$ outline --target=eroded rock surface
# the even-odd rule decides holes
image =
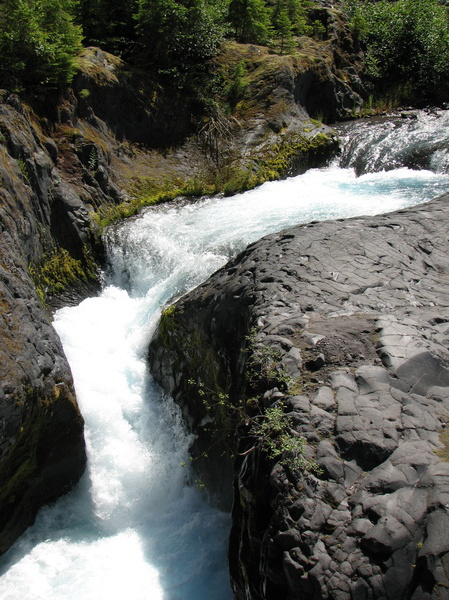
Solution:
[[[434,201],[389,215],[299,226],[267,237],[254,244],[166,312],[150,348],[150,362],[157,379],[175,396],[194,430],[205,440],[198,453],[210,442],[202,428],[207,412],[188,382],[204,382],[203,389],[211,389],[211,402],[223,390],[235,405],[246,403],[248,394],[247,363],[249,338],[279,353],[278,377],[260,379],[256,398],[260,410],[282,403],[293,424],[291,433],[307,439],[306,453],[320,465],[322,474],[296,471],[265,456],[241,421],[234,442],[235,464],[233,519],[230,547],[230,569],[236,599],[399,599],[447,598],[449,583],[449,447],[446,427],[449,421],[449,195]],[[209,465],[212,486],[223,473],[218,451]],[[222,418],[217,411],[214,422],[221,424]]]
[[[40,506],[65,492],[76,483],[84,470],[86,460],[82,418],[77,405],[70,369],[65,358],[60,341],[38,296],[28,267],[39,260],[52,245],[51,232],[58,233],[81,252],[82,244],[88,242],[90,233],[87,225],[86,211],[77,195],[62,189],[63,184],[55,172],[55,150],[49,139],[39,137],[40,129],[32,125],[29,115],[15,96],[9,95],[0,106],[0,424],[0,554],[6,551],[14,540],[32,523]],[[55,205],[59,206],[60,219],[55,219],[52,210]],[[58,228],[64,214],[68,222]]]

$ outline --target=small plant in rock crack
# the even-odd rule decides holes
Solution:
[[[284,412],[284,404],[280,402],[273,406],[269,407],[265,412],[252,418],[249,433],[255,440],[253,447],[246,451],[245,455],[259,447],[268,458],[276,461],[292,470],[297,470],[321,474],[321,469],[317,463],[306,456],[306,442],[305,438],[299,435],[294,431],[290,416]]]
[[[246,339],[248,343],[246,350],[248,357],[246,363],[246,376],[249,387],[255,391],[268,389],[277,387],[284,391],[288,389],[291,380],[286,371],[282,366],[282,354],[280,350],[271,346],[265,345],[257,341],[257,328],[252,328]]]
[[[88,165],[88,169],[93,172],[94,172],[98,169],[99,163],[99,157],[97,148],[95,146],[93,147],[92,147],[89,153]]]
[[[17,161],[17,163],[22,175],[27,182],[29,182],[29,176],[28,169],[26,163],[22,158],[18,158]]]
[[[195,387],[207,411],[214,409],[221,412],[220,425],[216,424],[207,426],[205,430],[211,432],[232,433],[241,426],[245,426],[248,436],[253,442],[253,446],[239,455],[245,456],[259,448],[267,457],[294,471],[304,471],[320,474],[321,470],[315,461],[306,457],[306,439],[295,432],[291,418],[284,410],[284,405],[281,401],[266,409],[264,413],[258,412],[259,408],[257,401],[248,401],[237,405],[230,401],[229,396],[222,392],[215,392],[205,387],[203,383],[190,379],[188,384]],[[201,458],[207,458],[207,452],[203,452]]]
[[[198,382],[190,378],[187,382],[189,386],[195,386],[198,394],[203,401],[204,406],[208,411],[217,406],[225,406],[225,401],[229,399],[229,395],[225,393],[220,391],[215,391],[207,388],[202,381]]]

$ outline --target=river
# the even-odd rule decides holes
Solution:
[[[298,223],[387,212],[429,200],[449,189],[447,135],[449,128],[449,112],[433,111],[403,118],[356,123],[341,132],[347,143],[338,162],[228,198],[203,198],[194,202],[178,201],[150,209],[105,233],[108,258],[103,294],[57,312],[54,321],[72,369],[80,407],[85,419],[88,468],[77,488],[56,503],[41,510],[36,521],[0,561],[0,600],[229,600],[233,597],[228,580],[226,556],[230,516],[211,506],[189,467],[188,452],[191,437],[184,427],[178,408],[153,382],[144,361],[148,344],[164,305],[201,282],[251,242],[265,235]]]

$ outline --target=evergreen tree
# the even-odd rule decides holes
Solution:
[[[24,90],[38,92],[58,88],[70,81],[75,72],[75,56],[81,46],[81,29],[73,23],[74,0],[3,0],[0,22],[0,86],[19,92]]]
[[[229,7],[229,20],[234,30],[237,41],[244,43],[266,44],[269,40],[272,28],[271,25],[270,10],[264,0],[231,0]]]
[[[290,21],[292,29],[292,32],[298,35],[306,33],[307,29],[307,14],[303,0],[275,0],[272,7],[272,22],[275,29],[280,29],[278,24],[281,13],[286,13],[286,15]],[[286,24],[285,14],[282,18],[283,22],[284,29]]]
[[[203,0],[138,0],[138,9],[136,17],[141,59],[147,67],[174,74],[190,73],[204,68],[204,62],[214,54],[222,41],[224,33],[223,16],[223,7],[222,3]]]
[[[280,54],[291,51],[296,46],[296,40],[293,31],[293,25],[289,17],[288,11],[284,8],[278,13],[274,29],[273,36],[277,43],[277,48]]]

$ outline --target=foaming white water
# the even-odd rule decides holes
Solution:
[[[177,408],[153,383],[146,369],[145,355],[151,333],[166,302],[197,284],[249,243],[267,233],[301,222],[385,212],[423,201],[449,189],[449,177],[424,171],[414,172],[404,169],[355,178],[353,171],[334,167],[310,171],[299,177],[265,185],[255,190],[228,199],[212,198],[157,207],[109,232],[108,241],[111,266],[107,286],[100,297],[86,300],[77,307],[59,310],[54,321],[73,371],[80,406],[86,421],[86,435],[89,457],[88,470],[77,489],[53,505],[42,510],[36,522],[1,561],[0,600],[123,599],[138,600],[229,600],[232,596],[228,582],[226,556],[229,516],[212,508],[194,484],[189,469],[180,465],[188,456],[189,438]]]
[[[405,113],[394,118],[388,117],[381,117],[374,120],[361,121],[355,129],[349,124],[347,138],[347,142],[344,147],[341,159],[343,165],[355,168],[358,173],[370,172],[397,168],[405,166],[417,169],[428,169],[442,173],[448,173],[449,165],[449,111],[440,109]],[[343,124],[339,127],[344,131],[348,126]]]
[[[210,273],[251,242],[270,232],[278,231],[294,224],[326,219],[343,218],[360,215],[370,215],[388,212],[430,199],[448,190],[449,176],[428,171],[414,171],[404,168],[386,172],[370,173],[357,178],[353,170],[333,167],[310,170],[303,175],[276,182],[269,182],[256,189],[225,199],[216,197],[162,206],[149,210],[134,221],[132,227],[125,226],[111,232],[109,242],[114,265],[113,281],[117,285],[126,286],[136,298],[152,290],[152,300],[161,304],[203,281]]]
[[[109,286],[99,298],[88,299],[75,308],[63,309],[57,313],[54,324],[61,338],[74,375],[79,403],[86,422],[86,439],[89,458],[88,470],[78,489],[41,513],[35,525],[23,536],[11,554],[12,565],[0,580],[0,599],[99,599],[166,600],[206,598],[211,584],[216,591],[216,599],[230,599],[226,560],[226,543],[229,527],[229,516],[209,507],[204,497],[195,485],[189,485],[189,471],[180,465],[187,460],[190,437],[185,430],[177,407],[168,399],[162,398],[159,390],[147,379],[144,355],[152,320],[145,299],[132,299],[125,290]]]

